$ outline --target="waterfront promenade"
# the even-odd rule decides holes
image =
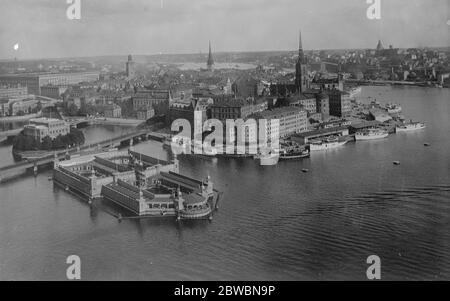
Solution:
[[[77,126],[82,124],[91,125],[103,125],[124,126],[136,127],[146,122],[143,120],[134,119],[114,118],[98,118],[76,117],[66,117],[65,120],[72,126]],[[23,129],[23,127],[18,127],[20,128],[13,129],[6,131],[0,131],[0,140],[2,140],[9,137],[13,137],[18,135]],[[21,120],[27,120],[35,117],[31,117]]]

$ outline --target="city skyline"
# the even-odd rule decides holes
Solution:
[[[449,45],[450,28],[447,24],[449,17],[449,4],[444,0],[436,0],[430,8],[426,0],[404,1],[382,1],[381,20],[369,20],[366,15],[368,4],[364,1],[355,0],[337,1],[323,0],[319,2],[286,0],[274,1],[263,0],[233,1],[188,1],[165,0],[162,7],[160,0],[127,2],[118,0],[108,1],[107,7],[100,0],[82,1],[81,20],[67,20],[66,13],[68,5],[65,1],[42,0],[33,5],[37,1],[19,0],[2,3],[4,15],[0,17],[0,59],[26,59],[100,56],[129,54],[148,55],[160,53],[169,54],[206,53],[208,39],[212,42],[213,52],[242,52],[295,50],[298,42],[293,38],[301,27],[303,34],[303,45],[305,49],[358,49],[375,48],[376,42],[381,39],[386,48],[391,44],[400,48],[435,46],[444,47]],[[425,17],[422,13],[432,9],[434,18]],[[13,49],[17,42],[19,49]]]

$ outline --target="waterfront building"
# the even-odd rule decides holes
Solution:
[[[121,118],[121,107],[115,104],[110,104],[112,105],[107,105],[104,109],[104,116],[107,118]]]
[[[323,121],[327,120],[328,119],[330,115],[329,102],[329,96],[325,93],[320,93],[316,94],[316,105],[317,113],[320,113]]]
[[[48,136],[53,139],[61,135],[63,136],[68,134],[70,131],[70,125],[63,120],[51,118],[47,118],[43,117],[44,118],[40,118],[30,119],[28,125],[25,125],[23,133],[24,135],[34,137],[37,141],[42,141],[43,138]]]
[[[19,85],[26,86],[28,90],[28,94],[41,95],[41,87],[50,84],[58,86],[67,86],[77,84],[83,82],[99,81],[99,72],[73,72],[71,73],[38,73],[20,74],[4,75],[0,75],[0,85]]]
[[[162,115],[168,113],[170,104],[172,100],[171,94],[170,90],[152,89],[147,89],[143,90],[139,90],[133,97],[133,108],[135,112],[144,108],[153,108],[156,115]]]
[[[360,121],[361,120],[344,119],[346,118],[342,119],[334,120],[330,121],[321,123],[319,126],[320,129],[329,129],[343,127],[348,127],[352,125],[354,122],[359,123]]]
[[[215,209],[219,196],[219,192],[215,190],[212,182],[208,176],[207,181],[201,181],[184,176],[174,172],[160,172],[159,175],[151,178],[152,185],[140,186],[132,185],[120,179],[102,187],[102,196],[106,199],[111,201],[130,211],[137,216],[172,216],[178,219],[198,219],[209,218]]]
[[[134,78],[136,74],[135,67],[135,63],[132,58],[132,55],[130,54],[126,63],[126,75],[128,79],[132,79]]]
[[[236,98],[229,96],[222,95],[222,96],[215,98],[210,106],[210,118],[221,120],[225,126],[227,120],[234,120],[242,119],[244,120],[251,115],[255,113],[262,112],[268,109],[268,100],[264,98],[255,99],[250,97],[246,99],[242,98]],[[224,132],[224,141],[232,142],[236,142],[238,134],[235,128],[228,128],[228,126]],[[257,133],[247,132],[243,137],[253,137]]]
[[[329,114],[336,117],[342,117],[340,118],[347,116],[351,113],[351,99],[347,96],[349,96],[348,93],[340,91],[336,89],[327,91],[325,92],[328,94],[329,100]]]
[[[10,116],[15,116],[21,114],[27,114],[32,112],[32,110],[37,108],[39,101],[37,100],[33,97],[29,98],[21,99],[10,99],[8,103],[9,108],[8,112]]]
[[[90,87],[83,87],[80,85],[75,85],[68,88],[63,94],[63,101],[67,108],[74,104],[78,109],[85,107],[88,104],[95,105],[98,94],[94,88]]]
[[[191,128],[194,128],[194,119],[195,113],[200,114],[201,118],[201,124],[203,125],[208,118],[208,107],[211,102],[212,104],[212,99],[205,100],[201,100],[196,98],[192,98],[188,101],[178,101],[171,104],[170,109],[169,115],[170,119],[170,123],[172,123],[178,119],[184,119],[189,121],[191,125]]]
[[[126,151],[114,151],[102,152],[83,156],[60,162],[57,159],[54,164],[53,177],[55,184],[71,190],[89,198],[95,198],[101,196],[103,186],[120,181],[127,183],[132,186],[143,187],[152,181],[148,179],[156,176],[163,172],[179,172],[178,160],[169,161],[171,162],[153,158],[130,150]]]
[[[18,84],[16,85],[8,85],[0,86],[0,99],[19,98],[28,95],[28,91],[26,86]]]
[[[307,112],[304,108],[300,107],[284,107],[276,108],[259,113],[254,115],[256,120],[261,119],[270,120],[279,119],[279,127],[278,129],[279,137],[286,137],[296,133],[300,133],[307,130]],[[274,130],[271,128],[271,124],[268,124],[266,129],[258,129],[265,131],[268,136],[270,130]]]
[[[67,89],[67,86],[58,86],[50,84],[49,85],[45,85],[41,87],[41,94],[39,95],[43,96],[56,99],[60,99],[63,94]]]
[[[382,122],[376,120],[372,120],[368,121],[364,120],[350,125],[349,128],[349,130],[350,134],[354,134],[357,132],[359,132],[368,129],[375,128],[379,127],[382,123]]]
[[[349,135],[349,131],[348,127],[339,127],[337,128],[318,129],[312,131],[304,132],[297,134],[293,135],[291,138],[293,141],[302,145],[304,144],[308,144],[311,140],[320,139],[321,139],[332,136],[347,136]]]
[[[142,120],[147,120],[151,118],[155,115],[155,113],[154,109],[150,108],[142,108],[136,112],[137,119]]]
[[[311,115],[317,113],[317,108],[316,99],[311,97],[304,97],[300,99],[300,105],[303,106],[308,113],[308,115]]]
[[[222,96],[213,99],[214,101],[210,107],[211,113],[211,118],[216,119],[223,121],[227,119],[244,119],[251,114],[264,111],[268,109],[268,103],[267,99],[263,98],[258,99],[250,98],[245,99],[243,98],[236,98],[229,96]]]

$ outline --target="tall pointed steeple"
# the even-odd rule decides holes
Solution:
[[[295,76],[295,82],[297,93],[301,94],[303,92],[309,87],[308,78],[307,62],[303,51],[302,40],[301,31],[299,31],[299,44],[298,57],[297,62],[295,67],[296,71]]]
[[[209,52],[207,64],[207,69],[211,71],[213,70],[214,62],[212,54],[211,43],[209,40]]]
[[[302,45],[302,41],[301,30],[299,30],[299,50],[302,50],[303,49]]]
[[[302,45],[302,40],[301,29],[299,32],[299,48],[298,61],[301,63],[305,63],[305,59]]]

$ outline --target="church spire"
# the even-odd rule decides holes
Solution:
[[[299,29],[299,52],[303,50],[302,43],[301,29],[300,31]]]
[[[299,50],[298,59],[295,67],[296,71],[295,76],[295,84],[297,92],[297,93],[301,94],[303,92],[309,87],[308,80],[307,62],[303,51],[302,40],[301,31],[299,31]]]
[[[299,30],[299,47],[298,51],[299,51],[298,57],[298,61],[301,63],[304,63],[304,55],[302,43],[302,39],[301,30]]]
[[[211,43],[211,41],[209,41],[209,53],[208,57],[207,66],[208,70],[212,70],[213,68],[214,62],[212,54]]]

